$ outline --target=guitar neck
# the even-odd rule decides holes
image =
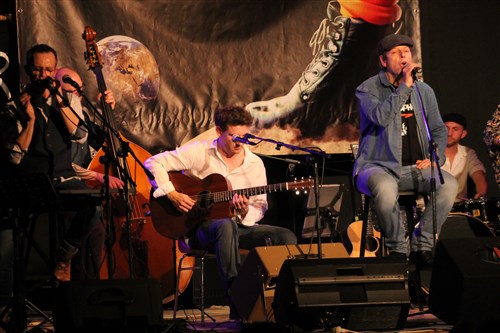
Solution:
[[[280,183],[269,185],[255,187],[242,189],[233,190],[225,191],[215,192],[208,194],[212,196],[212,200],[214,203],[231,201],[234,195],[234,194],[238,194],[247,196],[247,197],[259,195],[273,192],[277,192],[286,190],[290,190],[288,181],[283,183]]]

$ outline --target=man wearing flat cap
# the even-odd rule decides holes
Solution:
[[[459,142],[467,136],[467,121],[465,117],[458,113],[446,113],[442,118],[448,130],[447,146],[445,151],[446,161],[442,169],[450,173],[457,179],[458,185],[458,193],[455,202],[460,202],[468,200],[468,189],[467,185],[469,176],[475,185],[475,192],[473,199],[483,198],[486,194],[487,190],[487,183],[486,179],[485,168],[483,164],[479,159],[475,151],[471,148],[461,145]]]
[[[414,261],[418,270],[430,268],[433,263],[433,208],[429,200],[416,233],[411,236],[410,249],[407,246],[404,223],[400,218],[400,211],[398,202],[399,192],[406,191],[413,191],[426,195],[431,191],[431,166],[429,150],[429,138],[424,119],[424,112],[429,127],[430,135],[437,148],[438,164],[443,165],[445,161],[445,151],[447,139],[447,130],[441,118],[435,95],[431,87],[421,81],[417,83],[414,74],[420,66],[412,61],[413,39],[403,35],[388,35],[379,42],[377,49],[381,69],[379,73],[363,82],[356,90],[360,119],[360,137],[358,153],[353,172],[355,182],[359,191],[371,197],[390,255],[406,258],[409,249],[410,261]],[[438,233],[452,207],[457,191],[457,182],[451,174],[443,171],[444,184],[436,178],[436,220]]]

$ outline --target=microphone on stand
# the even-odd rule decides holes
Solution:
[[[235,133],[232,137],[233,142],[236,142],[244,144],[252,145],[256,145],[258,143],[252,142],[247,139],[254,136],[250,134],[247,134],[243,137],[241,137],[236,134]]]
[[[75,88],[78,93],[81,94],[82,94],[82,89],[79,84],[75,81],[68,75],[67,74],[63,76],[62,79],[63,82],[70,85]]]

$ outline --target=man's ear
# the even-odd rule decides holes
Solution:
[[[382,68],[386,68],[387,67],[387,63],[385,54],[381,54],[383,55],[379,55],[379,63]]]
[[[217,136],[221,137],[219,136],[221,136],[223,132],[220,126],[216,126],[215,128]]]
[[[461,139],[464,139],[467,135],[468,134],[467,130],[463,130],[461,135]]]

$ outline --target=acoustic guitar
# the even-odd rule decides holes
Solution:
[[[177,191],[187,194],[196,201],[195,205],[187,214],[177,210],[167,196],[163,196],[158,198],[153,198],[153,190],[151,191],[150,202],[150,208],[153,224],[158,233],[164,236],[175,239],[186,235],[198,225],[204,219],[214,219],[223,218],[231,216],[230,211],[230,202],[235,194],[240,194],[248,197],[263,194],[287,190],[305,190],[313,186],[313,179],[305,179],[288,182],[242,189],[233,190],[229,190],[227,181],[221,174],[213,174],[203,179],[199,180],[191,178],[179,172],[169,172],[169,177]]]
[[[375,257],[377,252],[380,248],[380,238],[381,236],[380,231],[375,230],[373,220],[373,212],[369,209],[367,220],[367,230],[366,237],[365,250],[364,257]],[[350,254],[351,257],[360,257],[360,252],[363,220],[357,220],[350,223],[347,229],[347,233],[348,237],[351,242],[352,246],[352,251]],[[361,202],[365,202],[364,197]]]

